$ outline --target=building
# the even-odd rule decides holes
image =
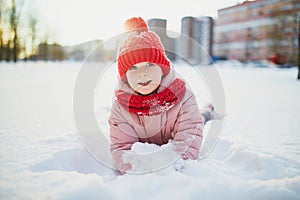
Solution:
[[[62,46],[58,44],[54,44],[40,43],[38,47],[38,54],[35,59],[49,61],[58,60],[62,60],[66,59],[66,56]]]
[[[167,20],[154,18],[147,20],[150,30],[156,33],[160,38],[164,46],[168,58],[173,61],[177,59],[181,59],[193,64],[201,64],[206,65],[211,63],[212,49],[212,39],[213,21],[211,17],[182,17],[181,34],[176,33],[177,37],[171,37],[168,35],[167,24]],[[117,47],[118,43],[122,36],[120,35],[107,41],[95,40],[83,43],[77,45],[55,48],[53,46],[46,44],[40,45],[39,52],[39,58],[47,60],[58,60],[62,59],[62,54],[64,59],[78,61],[104,61],[117,59]],[[106,49],[106,43],[110,47]],[[171,34],[175,36],[175,33]]]
[[[204,17],[197,17],[193,18],[193,32],[192,37],[197,43],[197,44],[193,49],[193,56],[196,60],[196,63],[200,63],[204,65],[208,65],[211,61],[212,53],[213,32],[213,21],[212,17],[208,17],[202,16]]]
[[[298,57],[298,41],[300,17],[300,0],[257,0],[255,1],[245,1],[240,4],[218,10],[218,17],[214,29],[214,45],[213,54],[216,56],[226,57],[229,59],[234,59],[242,61],[267,59],[271,59],[279,64],[296,64]]]
[[[201,64],[206,65],[211,62],[212,50],[212,44],[213,19],[210,17],[192,17],[188,16],[182,18],[181,23],[181,34],[176,38],[172,38],[168,36],[166,26],[167,28],[167,21],[164,19],[152,19],[148,20],[148,22],[150,29],[158,34],[161,40],[165,47],[167,55],[171,60],[182,59],[187,61],[193,64]]]
[[[64,47],[64,51],[67,56],[67,60],[81,61],[87,58],[89,59],[87,60],[92,60],[99,61],[101,57],[102,58],[103,50],[100,46],[102,42],[101,40],[93,40],[95,41],[91,41],[75,45],[71,46],[68,46]]]
[[[172,38],[168,36],[167,31],[167,20],[163,19],[158,19],[155,18],[147,20],[148,26],[149,24],[149,29],[154,32],[160,37],[161,41],[163,44],[164,45],[167,56],[170,60],[175,60],[176,58],[176,47],[177,49],[176,42],[176,38]]]

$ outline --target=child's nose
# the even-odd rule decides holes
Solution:
[[[139,72],[139,76],[142,76],[140,77],[145,76],[147,75],[147,68],[145,67],[141,67]]]
[[[139,75],[141,77],[147,76],[147,74],[143,71],[144,72],[140,72]]]

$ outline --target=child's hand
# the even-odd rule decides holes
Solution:
[[[122,167],[120,171],[120,174],[123,175],[127,172],[131,170],[132,168],[131,164],[129,163],[125,163]]]
[[[188,148],[187,143],[186,141],[178,141],[170,140],[170,141],[174,146],[175,153],[176,152],[178,153],[176,154],[183,155],[187,152]]]

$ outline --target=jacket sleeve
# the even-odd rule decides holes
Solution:
[[[181,108],[178,114],[176,122],[174,126],[173,137],[173,141],[176,151],[181,155],[183,159],[197,159],[200,151],[202,140],[202,135],[204,124],[196,99],[195,95],[191,91],[187,90],[187,92],[182,102]]]
[[[126,151],[131,149],[132,145],[136,142],[138,142],[138,138],[135,133],[135,131],[131,125],[125,119],[121,112],[119,103],[118,102],[114,102],[111,113],[109,118],[110,136],[111,143],[110,145],[110,149],[117,168],[121,173],[122,174],[131,169],[131,165],[129,163],[125,163],[122,158],[123,153]]]

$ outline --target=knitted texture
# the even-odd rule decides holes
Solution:
[[[131,112],[141,116],[151,116],[158,115],[169,110],[174,107],[177,103],[181,101],[185,94],[186,90],[185,82],[177,77],[171,84],[171,85],[160,92],[149,96],[143,96],[130,94],[125,92],[121,90],[116,91],[116,94],[118,101],[122,107]]]
[[[168,74],[170,70],[170,62],[165,53],[164,47],[158,35],[155,33],[149,30],[147,23],[141,18],[133,18],[126,20],[125,25],[125,30],[127,31],[126,35],[120,43],[118,51],[118,68],[119,74],[122,79],[126,79],[126,73],[129,68],[138,63],[143,62],[148,62],[156,64],[160,66],[164,75]]]

